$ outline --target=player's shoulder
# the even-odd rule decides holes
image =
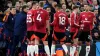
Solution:
[[[66,14],[68,13],[62,11],[61,13]]]
[[[86,11],[82,11],[84,12],[80,12],[80,14],[86,13]]]
[[[58,12],[54,13],[54,15],[56,16],[60,13]]]
[[[63,15],[66,16],[67,16],[67,13],[62,11],[62,12],[59,13]]]
[[[33,13],[34,10],[31,9],[27,12],[29,13]]]
[[[38,9],[41,11],[46,12],[46,10],[42,9]]]
[[[74,15],[76,13],[72,12],[71,13],[70,15]]]
[[[95,16],[93,15],[95,15],[94,12],[89,11],[89,15]]]
[[[45,14],[49,13],[44,9],[39,9]]]
[[[89,13],[94,14],[94,12],[89,11]]]

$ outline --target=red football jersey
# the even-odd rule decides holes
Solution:
[[[70,26],[70,32],[74,32],[74,33],[78,30],[79,26],[79,18],[78,14],[77,14],[73,12],[72,12],[70,17],[71,21],[70,19],[70,24],[71,28]]]
[[[66,12],[59,11],[54,14],[54,19],[53,24],[55,33],[56,32],[65,32],[66,27],[69,25],[68,17],[66,13]]]
[[[34,11],[36,10],[29,10],[27,14],[27,31],[33,31],[33,27],[34,25],[33,21]]]
[[[80,14],[80,26],[83,25],[82,29],[84,30],[82,31],[89,31],[93,29],[93,21],[95,16],[94,13],[90,12],[83,12],[81,13]]]
[[[43,9],[39,9],[35,11],[34,14],[34,30],[35,32],[46,33],[46,20],[49,20],[49,16],[48,12]]]

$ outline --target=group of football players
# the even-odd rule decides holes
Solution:
[[[59,4],[55,6],[56,13],[54,14],[54,18],[52,23],[49,22],[50,18],[50,17],[47,11],[43,9],[43,2],[33,2],[32,5],[32,9],[29,10],[27,14],[27,36],[29,40],[28,39],[27,51],[27,55],[29,56],[31,56],[29,55],[34,56],[33,54],[35,53],[36,56],[40,56],[37,54],[39,54],[38,49],[39,51],[39,41],[42,41],[44,45],[44,49],[47,55],[48,56],[52,56],[56,54],[55,49],[56,44],[59,42],[59,43],[62,47],[64,50],[65,54],[69,54],[70,56],[78,56],[77,50],[77,47],[79,47],[83,44],[86,44],[89,51],[92,38],[91,35],[92,34],[91,31],[93,29],[95,21],[95,16],[93,12],[91,12],[90,5],[84,5],[84,7],[85,11],[79,13],[79,7],[75,5],[74,7],[73,5],[73,9],[71,13],[70,18],[68,18],[68,14],[64,11],[62,9],[61,5],[59,5]],[[66,45],[65,41],[67,41],[65,40],[69,38],[65,35],[66,30],[69,26],[70,28],[70,32],[71,38],[70,36],[71,41],[69,42],[72,44],[70,44],[73,48],[70,53],[69,52],[67,48],[67,45],[70,45],[68,44]],[[48,37],[50,34],[50,29],[51,25],[53,28],[53,33],[51,39],[52,37],[51,53],[48,45],[48,39],[49,41]],[[88,56],[88,53],[85,55]],[[75,54],[76,52],[77,54]]]

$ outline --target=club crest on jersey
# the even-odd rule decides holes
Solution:
[[[91,17],[91,15],[87,15],[90,17]]]
[[[84,14],[83,16],[85,16]]]
[[[87,21],[87,18],[84,19]]]

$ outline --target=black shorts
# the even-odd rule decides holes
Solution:
[[[59,41],[65,37],[65,35],[66,37],[65,32],[54,32],[54,39],[53,40]],[[63,39],[63,41],[64,41],[64,40]]]
[[[34,33],[34,31],[27,31],[27,37],[29,40]]]
[[[79,41],[89,41],[89,38],[88,38],[90,34],[90,31],[84,32],[85,31],[81,31],[79,37]]]
[[[74,36],[74,40],[76,38],[78,38],[78,33],[71,32],[70,34],[71,36],[70,35],[71,38],[70,39],[72,40]]]
[[[42,40],[43,39],[43,41],[47,41],[48,39],[47,39],[47,34],[46,33],[34,32],[34,35],[36,35],[40,39]],[[44,39],[43,38],[44,38]]]

